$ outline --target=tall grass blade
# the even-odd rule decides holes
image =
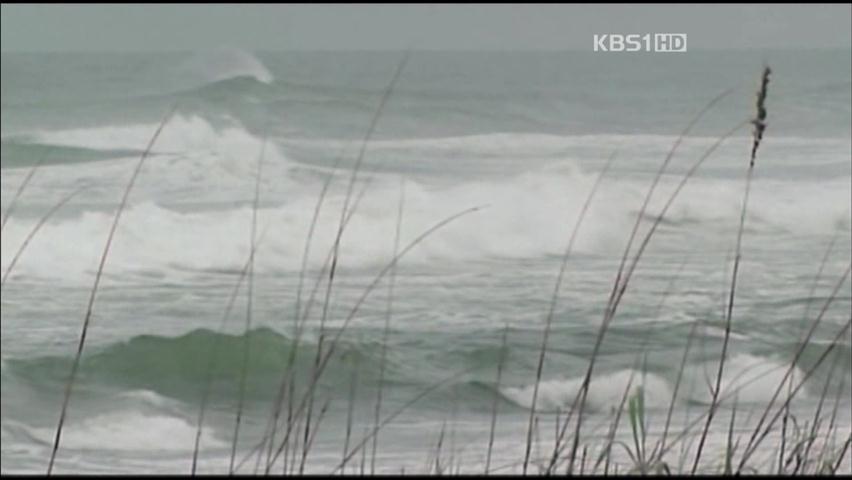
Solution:
[[[165,116],[154,133],[136,165],[125,188],[121,201],[116,212],[104,246],[92,289],[90,295],[75,355],[65,389],[61,408],[47,470],[47,476],[52,473],[57,453],[60,445],[63,427],[66,418],[68,405],[84,347],[100,282],[113,239],[123,212],[125,208],[131,191],[148,155],[167,122],[176,110],[178,105],[174,105]]]

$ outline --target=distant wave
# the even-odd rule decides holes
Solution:
[[[260,60],[250,52],[234,48],[219,48],[194,54],[177,67],[176,72],[196,80],[199,84],[212,83],[228,79],[242,77],[249,77],[264,83],[270,83],[274,80],[274,76]]]
[[[248,378],[253,386],[250,391],[262,398],[272,394],[281,378],[290,355],[297,352],[296,367],[299,375],[307,378],[316,355],[316,344],[309,340],[303,340],[298,350],[294,351],[294,341],[270,328],[261,327],[244,334],[224,334],[205,329],[197,329],[177,337],[141,335],[91,351],[82,360],[79,376],[80,383],[92,386],[108,386],[125,391],[146,391],[195,402],[208,379],[221,395],[222,391],[233,393],[242,372],[243,350],[248,340],[251,350]],[[66,380],[71,360],[70,355],[4,359],[4,374],[38,387],[56,390]],[[344,365],[333,360],[324,381],[333,386],[350,377],[350,371],[343,366],[357,360],[361,378],[375,377],[378,367],[377,349],[373,346],[342,341],[337,351],[345,358]]]
[[[131,157],[138,157],[143,151],[130,148],[113,148],[103,149],[35,142],[29,142],[24,139],[12,138],[4,138],[0,144],[3,168],[29,167],[37,163],[44,166],[51,165],[59,165]]]
[[[608,141],[628,142],[629,138],[569,137],[517,134],[379,141],[371,145],[367,161],[378,168],[348,228],[341,248],[348,265],[358,267],[381,265],[390,259],[399,188],[395,167],[383,170],[382,165],[416,164],[431,177],[408,178],[402,240],[403,244],[447,216],[474,205],[489,206],[438,232],[404,258],[411,263],[497,258],[538,258],[560,254],[597,173],[579,168],[575,158],[559,158],[558,152],[590,143],[593,148]],[[109,267],[111,272],[137,272],[169,275],[178,272],[239,271],[247,258],[250,205],[258,156],[264,141],[238,124],[217,127],[200,116],[178,115],[167,124],[138,182],[119,229]],[[98,187],[79,196],[79,202],[99,206],[46,224],[13,274],[76,281],[89,276],[95,267],[101,243],[112,218],[110,202],[118,199],[129,170],[126,154],[139,153],[157,126],[153,124],[132,124],[29,133],[28,144],[5,138],[3,146],[20,155],[39,155],[42,148],[59,148],[62,154],[117,154],[115,161],[51,165],[38,173],[27,193],[46,205],[74,186],[83,184]],[[323,177],[304,173],[331,170],[299,157],[299,148],[315,144],[307,140],[270,141],[266,144],[259,219],[266,235],[259,248],[257,272],[268,273],[297,270]],[[850,177],[839,177],[822,181],[757,179],[753,186],[748,228],[764,233],[825,234],[849,230],[852,220],[849,203]],[[612,175],[604,180],[574,246],[577,252],[609,255],[621,248],[648,187],[648,178]],[[738,179],[698,178],[691,180],[667,214],[663,227],[690,235],[732,235],[741,200],[742,185]],[[332,186],[317,223],[309,266],[320,266],[334,240],[346,189],[344,169]],[[487,179],[466,174],[464,165],[497,160],[516,165],[550,155],[550,163]],[[37,219],[14,216],[6,226],[0,262],[5,269]],[[645,215],[655,218],[678,179],[664,178]],[[26,172],[11,168],[3,174],[3,189],[14,188]],[[671,139],[636,135],[636,141],[661,148]],[[337,154],[343,147],[332,142],[324,149]],[[178,209],[175,205],[210,205],[202,209]]]
[[[778,385],[782,382],[787,365],[774,359],[747,354],[738,354],[729,359],[724,372],[721,386],[722,396],[731,395],[725,403],[729,406],[735,396],[738,403],[753,403],[762,404],[769,401]],[[590,411],[603,411],[618,407],[630,385],[629,395],[635,392],[641,386],[645,396],[645,404],[651,408],[667,408],[671,401],[673,387],[667,379],[657,374],[628,369],[613,372],[596,374],[590,383],[587,400]],[[567,410],[582,387],[584,376],[570,378],[542,380],[535,408],[545,411]],[[696,403],[707,404],[712,400],[703,379],[703,369],[707,370],[709,378],[713,379],[718,363],[712,362],[706,366],[687,365],[682,389],[679,395],[681,403],[685,400]],[[505,398],[526,409],[532,407],[533,384],[519,387],[504,387],[499,390]],[[794,385],[801,381],[805,373],[797,367],[792,374]],[[807,395],[805,390],[800,395]]]
[[[607,374],[599,374],[591,381],[587,400],[589,409],[593,411],[605,411],[610,408],[617,408],[629,384],[632,392],[638,387],[644,387],[646,404],[653,406],[663,406],[671,399],[670,387],[667,381],[658,375],[627,369]],[[583,377],[543,380],[540,385],[536,405],[537,410],[548,411],[567,410],[583,385]],[[509,400],[525,408],[531,408],[534,384],[520,387],[504,387],[499,392]]]
[[[139,452],[173,451],[192,450],[197,427],[187,418],[158,414],[154,415],[132,410],[128,411],[118,411],[69,420],[69,427],[63,433],[63,448],[75,450],[103,449],[116,451]],[[55,431],[54,427],[35,427],[9,419],[4,419],[2,428],[11,435],[27,437],[31,442],[46,448],[51,445]],[[224,446],[228,443],[215,437],[210,427],[202,432],[202,440],[206,446]]]

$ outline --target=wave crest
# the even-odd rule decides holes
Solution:
[[[646,405],[653,407],[665,407],[671,399],[671,390],[667,381],[658,375],[627,369],[611,373],[600,375],[592,379],[587,396],[587,408],[591,411],[602,411],[618,407],[629,384],[632,392],[641,386],[644,391]],[[546,411],[567,410],[571,406],[583,383],[583,376],[569,379],[554,379],[541,382],[536,403],[536,409]],[[500,390],[501,394],[510,401],[525,408],[531,408],[534,384],[521,387],[507,387]]]
[[[249,77],[263,83],[270,83],[274,81],[274,76],[256,56],[246,51],[234,48],[221,48],[203,52],[199,52],[187,60],[179,67],[179,71],[201,84],[207,84],[240,77]]]
[[[249,382],[248,393],[262,399],[275,391],[294,347],[294,342],[289,338],[267,327],[259,327],[245,334],[231,334],[219,333],[206,329],[197,329],[177,337],[153,335],[138,335],[127,340],[94,350],[81,360],[78,381],[84,385],[116,387],[124,391],[130,390],[150,401],[151,393],[195,401],[209,379],[219,397],[230,399],[242,373],[243,351],[248,340],[251,352],[247,378]],[[52,390],[64,384],[70,367],[71,356],[47,356],[37,358],[7,359],[5,368],[15,377]],[[338,354],[348,363],[357,358],[362,376],[378,370],[378,362],[370,345],[350,345],[344,342],[338,347]],[[316,344],[303,340],[296,352],[296,370],[301,375],[308,375],[316,353]],[[349,371],[332,362],[323,378],[332,386],[343,378],[349,378]]]

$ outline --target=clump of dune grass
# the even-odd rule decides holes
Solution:
[[[404,256],[431,235],[445,226],[462,217],[481,210],[483,206],[478,206],[463,210],[447,217],[432,226],[406,245],[389,263],[384,266],[365,289],[343,321],[341,326],[329,342],[329,349],[323,356],[309,382],[307,393],[298,404],[294,412],[297,417],[306,407],[309,396],[313,395],[320,377],[333,355],[336,346],[346,329],[355,317],[363,304],[382,279],[400,260]],[[287,428],[284,439],[271,460],[274,463],[280,455],[286,441],[292,432],[292,428]]]
[[[321,192],[309,230],[305,248],[297,295],[296,310],[296,341],[282,379],[278,396],[273,407],[272,417],[269,422],[268,433],[264,435],[262,443],[268,442],[266,472],[268,473],[279,452],[273,457],[272,452],[276,428],[281,406],[288,394],[288,408],[292,408],[292,398],[295,389],[294,380],[291,376],[302,328],[302,323],[306,321],[318,287],[330,260],[332,265],[328,270],[328,282],[320,326],[320,334],[314,366],[315,374],[321,360],[325,322],[327,318],[332,286],[337,266],[340,242],[349,220],[354,213],[355,207],[365,191],[368,181],[357,196],[351,210],[348,206],[352,200],[354,187],[369,141],[375,130],[379,119],[408,59],[407,52],[400,62],[391,81],[384,92],[365,135],[351,174],[335,240],[318,278],[301,321],[300,302],[309,249],[319,212],[332,178],[329,176]],[[313,392],[309,390],[309,403],[302,441],[303,446],[308,446],[313,405]],[[290,444],[289,439],[293,424],[292,412],[288,412],[287,425],[287,434],[283,444],[283,449],[289,449]],[[303,448],[299,469],[301,474],[304,470],[308,450]],[[285,471],[287,462],[287,456],[285,451]],[[334,166],[340,161],[340,156]]]
[[[255,256],[256,252],[255,245],[257,234],[257,219],[260,197],[260,189],[264,157],[267,139],[266,133],[264,133],[261,149],[258,159],[252,208],[252,214],[250,232],[250,251],[249,256],[245,328],[244,334],[243,358],[240,375],[238,399],[229,469],[229,474],[233,474],[242,415],[248,366],[250,362],[250,334],[252,322],[252,311],[254,276]]]
[[[484,470],[484,475],[488,475],[491,463],[498,413],[498,407],[500,399],[500,392],[503,369],[507,353],[508,323],[504,329],[501,344],[500,355],[498,360],[495,384],[490,427],[489,432],[488,445]]]
[[[484,472],[489,475],[519,466],[525,475],[532,464],[538,466],[541,474],[554,474],[564,461],[566,474],[595,474],[602,465],[604,475],[612,473],[668,474],[673,472],[664,456],[677,446],[682,448],[680,473],[697,473],[712,421],[723,401],[734,400],[717,472],[725,475],[759,472],[758,467],[748,462],[782,416],[784,423],[778,460],[778,473],[837,474],[852,443],[851,435],[838,446],[827,441],[837,435],[836,419],[846,378],[839,385],[820,451],[814,453],[825,421],[824,412],[838,358],[835,356],[812,418],[803,424],[790,411],[791,402],[831,353],[848,337],[852,317],[845,323],[797,382],[792,372],[848,277],[852,266],[847,267],[808,329],[800,335],[797,350],[747,442],[735,435],[737,419],[743,417],[737,394],[748,382],[723,391],[721,381],[728,348],[746,212],[755,159],[767,124],[765,103],[770,70],[765,66],[758,91],[751,150],[728,297],[724,307],[725,334],[714,386],[710,384],[711,402],[705,412],[690,420],[687,414],[683,429],[669,441],[672,417],[693,339],[700,322],[692,323],[667,410],[662,436],[650,450],[647,443],[651,425],[645,403],[645,383],[633,388],[635,368],[631,374],[618,407],[606,429],[603,445],[581,443],[583,412],[599,349],[637,266],[662,219],[689,179],[723,142],[748,122],[740,123],[717,139],[684,175],[630,258],[644,212],[678,145],[707,110],[730,92],[726,91],[706,105],[678,137],[649,188],[622,257],[583,383],[564,417],[557,411],[552,453],[539,452],[542,417],[535,408],[552,319],[573,242],[600,181],[610,167],[611,157],[591,189],[563,254],[542,335],[522,460],[492,467],[492,452],[498,415],[499,391],[506,353],[508,327],[503,331]],[[372,422],[358,441],[353,439],[353,411],[357,393],[358,365],[352,369],[343,454],[331,473],[346,473],[346,466],[361,454],[360,472],[365,474],[369,449],[369,473],[375,474],[380,430],[425,396],[474,370],[456,372],[427,388],[382,419],[382,398],[397,262],[434,232],[483,206],[465,209],[440,221],[400,249],[404,193],[402,182],[392,257],[365,288],[335,334],[326,336],[325,328],[343,235],[370,181],[354,196],[354,186],[373,130],[404,65],[403,59],[373,118],[352,171],[335,241],[328,253],[308,302],[302,310],[302,296],[309,249],[319,213],[333,176],[329,175],[320,194],[306,241],[295,309],[295,336],[262,439],[238,463],[236,455],[249,357],[254,261],[258,243],[257,218],[263,152],[258,160],[248,258],[226,308],[222,325],[228,319],[243,281],[248,279],[244,354],[229,469],[235,475],[255,455],[255,474],[265,453],[264,473],[268,475],[280,457],[284,474],[304,474],[307,460],[332,400],[317,398],[316,388],[349,324],[355,319],[360,308],[385,277],[389,277],[385,324],[382,332],[379,385]],[[52,472],[70,396],[84,344],[100,279],[120,217],[144,161],[174,109],[163,120],[137,164],[112,223],[91,294],[76,355],[63,401],[47,474]],[[305,391],[298,398],[295,382],[296,350],[316,294],[325,279],[326,290],[321,313],[319,344]],[[460,474],[463,457],[457,456],[453,438],[455,419],[449,424],[449,460],[444,459],[448,424],[444,420],[437,440],[427,459],[426,472],[436,474]],[[191,470],[195,474],[205,409],[210,390],[209,374],[200,405]],[[75,191],[47,213],[28,236],[3,277],[3,283],[27,244],[51,215],[74,196]],[[684,468],[691,432],[703,424],[690,471]],[[803,317],[809,317],[812,297],[835,240],[831,242],[814,281]],[[617,439],[617,431],[626,411],[632,445]],[[623,450],[633,464],[626,465],[611,458],[616,446]],[[569,453],[565,456],[567,428],[574,417],[576,422]],[[658,314],[677,277],[677,273],[660,299]],[[773,407],[786,386],[786,397],[773,413]],[[647,353],[644,347],[643,376],[646,371]],[[215,345],[210,360],[211,372],[215,356]],[[18,192],[28,184],[33,169]],[[280,427],[284,438],[275,439]],[[278,423],[287,408],[283,426]]]
[[[695,173],[700,166],[721,143],[741,127],[744,123],[739,124],[733,129],[721,136],[683,176],[681,182],[669,198],[663,209],[649,229],[636,253],[628,270],[624,269],[633,242],[639,226],[655,189],[679,145],[695,124],[712,106],[729,94],[733,90],[726,90],[709,102],[696,116],[678,137],[656,174],[646,195],[628,240],[604,314],[585,376],[579,391],[571,405],[567,416],[560,431],[560,435],[550,465],[555,465],[563,449],[562,443],[569,423],[576,410],[577,420],[570,452],[568,456],[569,465],[568,470],[569,474],[573,472],[573,465],[579,443],[583,412],[597,356],[605,335],[628,285],[633,272],[647,245],[668,209],[684,185]]]
[[[676,384],[668,410],[666,418],[663,437],[649,454],[646,449],[645,442],[647,431],[644,403],[641,390],[636,392],[629,398],[627,394],[630,390],[630,386],[626,389],[615,423],[611,424],[609,445],[604,449],[604,453],[600,456],[596,466],[605,461],[605,473],[608,470],[615,432],[625,402],[629,400],[629,417],[632,426],[631,430],[634,437],[634,448],[627,453],[633,452],[632,457],[635,464],[632,471],[644,473],[670,473],[670,467],[663,461],[663,457],[676,445],[680,444],[686,440],[690,431],[707,418],[705,425],[709,425],[716,409],[724,399],[735,398],[735,406],[731,416],[727,430],[727,441],[723,458],[724,462],[721,472],[734,473],[734,457],[740,448],[739,439],[734,439],[734,434],[737,417],[736,397],[737,393],[745,385],[740,385],[727,392],[721,392],[720,386],[712,390],[713,398],[710,408],[697,418],[686,424],[682,432],[667,444],[666,439],[670,426],[672,413],[692,340],[698,324],[696,321],[691,328]],[[632,260],[628,266],[627,260],[631,245],[638,229],[638,221],[624,254],[605,315],[602,332],[605,332],[626,290],[629,281],[652,236],[675,199],[686,183],[709,156],[729,137],[748,122],[742,122],[721,136],[698,160],[683,177],[646,234]],[[434,474],[454,473],[452,457],[449,463],[442,463],[442,452],[446,427],[445,423],[426,468]],[[530,414],[532,426],[528,428],[527,433],[526,451],[524,460],[518,463],[526,473],[531,460],[530,455],[532,443],[539,444],[538,440],[533,442],[532,437],[538,438],[539,417],[535,413],[535,400],[530,408],[534,411]],[[554,449],[554,453],[550,458],[550,467],[545,463],[541,470],[542,474],[551,472],[560,457],[560,444],[574,409],[578,407],[576,398],[568,417],[561,421],[563,426],[561,429],[557,428],[556,444]],[[814,366],[810,369],[793,389],[793,395],[799,391],[807,380],[823,362],[827,356],[836,346],[849,326],[847,325],[834,339],[832,343],[826,348]],[[566,473],[572,473],[580,444],[579,439],[579,428],[582,421],[582,400],[577,413],[577,425],[571,453],[567,456],[568,466]],[[759,145],[765,126],[765,109],[760,109],[756,120],[751,121],[755,125],[754,144]],[[493,431],[497,416],[496,403],[492,417],[492,426],[488,442],[488,451],[486,463],[486,472],[494,472],[499,470],[503,467],[496,467],[490,470],[491,452],[493,441]],[[344,322],[344,327],[332,341],[329,350],[323,358],[323,367],[329,358],[335,342],[350,320],[365,296],[361,298]],[[582,448],[579,458],[579,467],[581,472],[585,472],[587,458],[589,451],[589,445],[585,444]],[[673,153],[672,150],[654,181],[646,198],[644,210],[655,187]],[[344,455],[342,462],[334,471],[340,472],[360,447],[346,448],[349,453]],[[848,447],[848,441],[840,451],[840,457],[832,456],[831,461],[826,464],[839,466]],[[745,472],[754,467],[744,466],[749,450],[748,446],[737,472]],[[591,373],[589,373],[578,396],[586,394]],[[743,227],[741,225],[738,235],[737,255],[739,255]],[[752,169],[757,148],[753,146],[749,169]],[[541,352],[546,352],[547,340],[547,335],[545,330]],[[768,68],[765,73],[761,88],[765,90],[768,76]],[[369,437],[374,438],[380,429],[375,427]],[[788,407],[793,396],[789,395],[783,407]],[[726,306],[728,312],[732,311],[733,302],[729,301]],[[761,107],[765,98],[765,92],[759,96]],[[696,465],[699,458],[702,445],[699,443],[699,451],[696,455]],[[502,364],[502,357],[498,366],[498,387],[499,385],[499,374]],[[312,388],[319,374],[315,373],[311,385]],[[615,474],[619,473],[619,465],[615,464],[614,469]],[[702,434],[701,439],[706,438],[708,426]],[[366,290],[365,295],[375,286],[375,282]],[[603,335],[599,335],[597,346],[602,341]],[[460,465],[456,463],[455,474],[459,471]],[[833,300],[837,295],[836,288],[831,297]],[[592,365],[597,353],[597,349],[592,357]],[[732,316],[729,312],[726,316],[726,321]],[[801,444],[806,445],[796,451],[807,448],[807,444]],[[547,457],[542,457],[538,459],[546,461]],[[297,410],[304,408],[304,402]],[[711,104],[719,101],[717,97]],[[537,383],[540,376],[540,372],[537,376]],[[746,215],[742,212],[741,219]],[[555,291],[558,293],[558,283]],[[815,414],[819,418],[819,411]],[[374,426],[379,427],[376,421]],[[381,426],[387,423],[382,421]],[[382,271],[388,271],[387,267]],[[735,290],[734,284],[731,290]],[[396,265],[394,260],[391,264]],[[627,471],[622,468],[622,472]]]
[[[303,473],[312,441],[311,424],[311,411],[314,400],[315,390],[323,371],[334,354],[335,346],[363,303],[385,275],[396,268],[397,261],[431,234],[460,217],[481,209],[483,207],[474,207],[450,216],[439,222],[416,238],[394,256],[366,289],[344,321],[342,326],[330,341],[326,352],[318,345],[316,357],[309,382],[301,399],[297,404],[291,388],[288,398],[288,415],[283,438],[273,454],[271,443],[268,450],[267,471],[284,452],[285,466],[289,463],[291,469],[295,469],[295,457],[289,461],[286,454],[293,433],[301,430],[300,424],[304,423],[304,433],[295,437],[301,441],[302,450],[298,463],[298,473]],[[320,340],[324,338],[323,328],[328,309],[331,287],[337,262],[337,252],[343,232],[354,210],[348,208],[353,192],[354,182],[366,151],[366,146],[375,128],[378,118],[388,99],[407,59],[407,54],[400,63],[390,84],[386,90],[361,147],[351,175],[337,236],[329,254],[331,261],[320,329]],[[313,292],[304,312],[303,320],[307,318],[308,311],[313,302]],[[264,437],[264,443],[272,435],[269,431]],[[275,423],[271,423],[272,432],[276,427]],[[259,451],[255,447],[250,456]],[[359,200],[365,189],[354,200]],[[349,455],[354,455],[357,450],[352,450]],[[314,291],[320,285],[317,281]],[[319,278],[323,276],[324,266]],[[294,402],[299,406],[293,408]],[[282,396],[277,400],[284,401]]]
[[[579,231],[588,210],[600,184],[615,158],[617,153],[613,152],[592,187],[581,210],[573,229],[563,255],[546,318],[538,360],[529,416],[525,455],[523,471],[526,472],[531,451],[532,439],[533,419],[535,418],[537,398],[542,375],[547,348],[547,344],[560,290],[566,270],[569,258]]]
[[[338,466],[333,469],[332,474],[336,473],[342,469],[345,463],[370,441],[379,431],[408,409],[428,395],[452,382],[473,371],[475,369],[471,368],[458,372],[454,373],[422,390],[421,392],[401,406],[393,411],[369,431],[371,432],[363,438],[351,449],[349,453]]]
[[[47,476],[52,473],[57,452],[60,445],[63,426],[66,417],[68,405],[84,347],[100,282],[115,234],[123,212],[127,204],[129,196],[137,178],[153,146],[167,122],[178,108],[174,105],[159,124],[137,163],[131,175],[113,219],[102,253],[89,299],[77,348],[69,377],[66,383],[63,399],[47,470]]]
[[[766,126],[766,113],[765,102],[770,72],[770,68],[766,66],[763,70],[760,87],[757,94],[756,115],[752,122],[754,126],[752,147],[747,172],[744,197],[740,214],[729,298],[727,304],[727,310],[725,320],[725,331],[715,385],[711,392],[711,405],[703,433],[700,439],[692,470],[693,475],[698,467],[704,443],[717,408],[717,401],[722,379],[729,341],[737,281],[742,252],[742,242],[750,190],[757,152]]]
[[[267,430],[261,443],[268,443],[265,473],[270,474],[271,465],[270,461],[279,419],[286,399],[296,390],[295,379],[292,374],[299,348],[304,325],[309,313],[310,305],[313,301],[313,292],[310,301],[303,314],[301,304],[305,278],[311,243],[321,210],[334,176],[334,172],[339,164],[343,157],[342,151],[337,157],[330,173],[326,177],[314,208],[303,251],[295,304],[294,327],[294,337],[286,365],[280,381],[277,396],[274,402]],[[362,190],[349,212],[346,223],[354,213],[364,191]],[[320,272],[320,279],[327,268],[332,252],[331,250]],[[292,402],[288,402],[288,424],[292,419]],[[287,472],[288,451],[285,450],[283,472]],[[320,283],[316,283],[314,294]],[[284,448],[289,449],[289,442]]]
[[[835,233],[832,237],[823,256],[818,270],[812,282],[808,293],[807,300],[804,310],[801,324],[799,328],[800,332],[797,344],[801,344],[804,338],[807,325],[806,325],[813,302],[813,297],[831,253],[838,235]],[[779,456],[778,472],[780,473],[784,470],[783,463],[783,459],[785,454],[786,440],[787,424],[790,414],[789,407],[785,409],[782,424],[781,442]],[[793,387],[792,377],[788,383],[788,396],[791,392]],[[836,364],[836,360],[832,365],[832,372]],[[829,373],[829,377],[833,376]],[[819,400],[822,402],[823,398]]]
[[[272,413],[265,432],[258,448],[263,448],[264,444],[268,444],[267,455],[267,472],[272,466],[272,451],[279,417],[285,404],[287,408],[287,416],[285,424],[288,428],[301,425],[301,419],[294,416],[293,405],[292,398],[296,389],[294,370],[296,366],[295,362],[305,325],[315,301],[317,293],[330,264],[334,249],[333,245],[327,253],[304,309],[297,309],[295,320],[295,334],[279,386],[277,397],[274,403]],[[325,182],[315,209],[304,251],[300,279],[300,287],[297,293],[297,306],[305,273],[310,243],[321,207],[333,177],[329,175]],[[284,441],[284,471],[288,472],[288,465],[295,465],[295,456],[292,460],[287,454],[295,455],[297,450],[301,444],[297,436],[291,445],[289,438]],[[366,191],[366,183],[356,197],[344,220],[344,230],[352,218]],[[257,450],[251,450],[250,455],[254,454]],[[247,262],[244,270],[249,267]]]
[[[197,467],[198,456],[200,451],[200,441],[202,433],[207,404],[211,391],[213,370],[221,343],[221,336],[217,336],[211,348],[201,395],[198,418],[197,416],[192,459],[191,475],[195,475]],[[228,301],[224,310],[223,317],[218,329],[219,332],[223,332],[227,322],[231,315],[235,303],[243,283],[248,274],[250,265],[250,259],[265,234],[265,230],[256,243],[250,246],[250,251],[249,256],[239,273],[237,281],[232,290]]]
[[[333,285],[338,262],[339,249],[344,231],[343,225],[351,199],[360,168],[366,154],[368,144],[377,126],[382,113],[408,60],[409,52],[406,52],[399,63],[388,86],[384,91],[376,111],[373,116],[353,167],[340,217],[337,233],[334,241],[332,262],[329,271],[325,297],[320,322],[320,329],[314,369],[318,368],[321,359],[325,334],[325,324],[327,319]],[[309,436],[313,404],[313,394],[311,393],[307,411],[304,434],[305,440]],[[300,473],[302,473],[307,459],[308,450],[303,450],[300,466]]]
[[[388,294],[386,312],[384,326],[382,331],[379,376],[378,382],[379,384],[375,407],[374,420],[374,425],[378,426],[380,420],[384,382],[385,371],[387,359],[388,340],[390,328],[390,324],[393,313],[393,306],[394,290],[396,279],[396,265],[390,272],[390,278],[388,284]],[[400,178],[400,196],[395,229],[393,252],[394,256],[398,253],[401,233],[405,195],[405,185],[404,178]],[[370,468],[370,474],[375,474],[375,465],[379,434],[373,435]]]
[[[789,405],[802,386],[803,382],[798,384],[793,388],[789,390],[785,401],[775,414],[764,427],[764,423],[776,400],[804,351],[828,309],[837,297],[842,286],[848,278],[852,269],[852,263],[850,263],[836,284],[831,294],[824,304],[820,312],[812,324],[805,338],[796,352],[780,383],[776,388],[770,401],[764,410],[748,442],[740,463],[740,469],[744,466],[749,458],[755,451],[760,443],[768,434],[774,424]],[[848,321],[836,336],[837,341],[842,338],[843,333],[851,327]],[[831,351],[828,350],[819,358],[823,359]],[[834,348],[836,344],[832,342],[830,349]],[[809,372],[815,370],[814,366]],[[759,431],[763,427],[763,432]]]

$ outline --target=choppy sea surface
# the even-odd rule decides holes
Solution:
[[[852,256],[852,71],[849,51],[690,52],[680,55],[564,53],[412,53],[375,126],[347,204],[351,172],[382,96],[402,55],[398,53],[272,53],[219,50],[184,54],[2,54],[2,274],[2,326],[2,472],[45,471],[65,387],[104,242],[132,170],[167,111],[177,105],[141,169],[116,232],[101,283],[57,458],[56,472],[189,472],[203,391],[210,390],[198,468],[203,472],[228,472],[242,372],[246,372],[237,459],[249,458],[239,470],[250,473],[257,463],[249,455],[264,433],[287,359],[294,354],[297,385],[306,386],[321,342],[339,333],[362,295],[394,256],[397,226],[400,250],[440,220],[470,207],[484,206],[435,232],[403,256],[394,272],[381,277],[348,322],[318,386],[314,416],[327,404],[305,469],[312,472],[331,471],[372,426],[379,384],[384,384],[382,418],[403,410],[378,434],[377,470],[387,472],[434,470],[436,449],[451,470],[482,471],[494,404],[498,410],[493,468],[513,472],[522,460],[542,333],[562,256],[584,202],[609,157],[616,152],[577,235],[556,304],[538,399],[541,457],[554,437],[555,412],[567,409],[581,387],[626,242],[656,171],[690,120],[717,94],[735,88],[698,122],[679,146],[640,223],[640,240],[686,171],[727,131],[753,115],[755,88],[764,61],[773,68],[767,105],[769,124],[755,164],[722,388],[732,393],[711,428],[711,445],[723,448],[734,401],[739,422],[755,420],[770,401],[812,323],[828,305],[793,371],[795,379],[808,378],[792,405],[804,423],[827,391],[824,410],[836,409],[838,447],[848,437],[852,421],[852,334],[847,331],[823,359],[825,351],[850,318],[850,280],[829,301]],[[660,433],[691,330],[697,323],[676,401],[672,431],[706,411],[722,347],[725,307],[752,139],[747,125],[722,142],[684,187],[651,239],[601,346],[587,400],[583,441],[599,446],[628,385],[643,387],[650,431]],[[335,241],[343,207],[357,204],[341,239],[334,283],[324,310],[327,281],[323,268]],[[244,268],[249,259],[256,177],[261,160],[250,314]],[[75,191],[74,197],[51,215],[15,261],[22,244],[50,209]],[[294,319],[310,302],[316,292],[297,351]],[[304,247],[326,179],[331,179],[306,256]],[[386,361],[382,367],[383,330],[389,318]],[[363,460],[359,451],[349,467],[357,472]],[[28,175],[33,175],[17,201],[12,200]],[[625,414],[618,435],[631,432]]]

